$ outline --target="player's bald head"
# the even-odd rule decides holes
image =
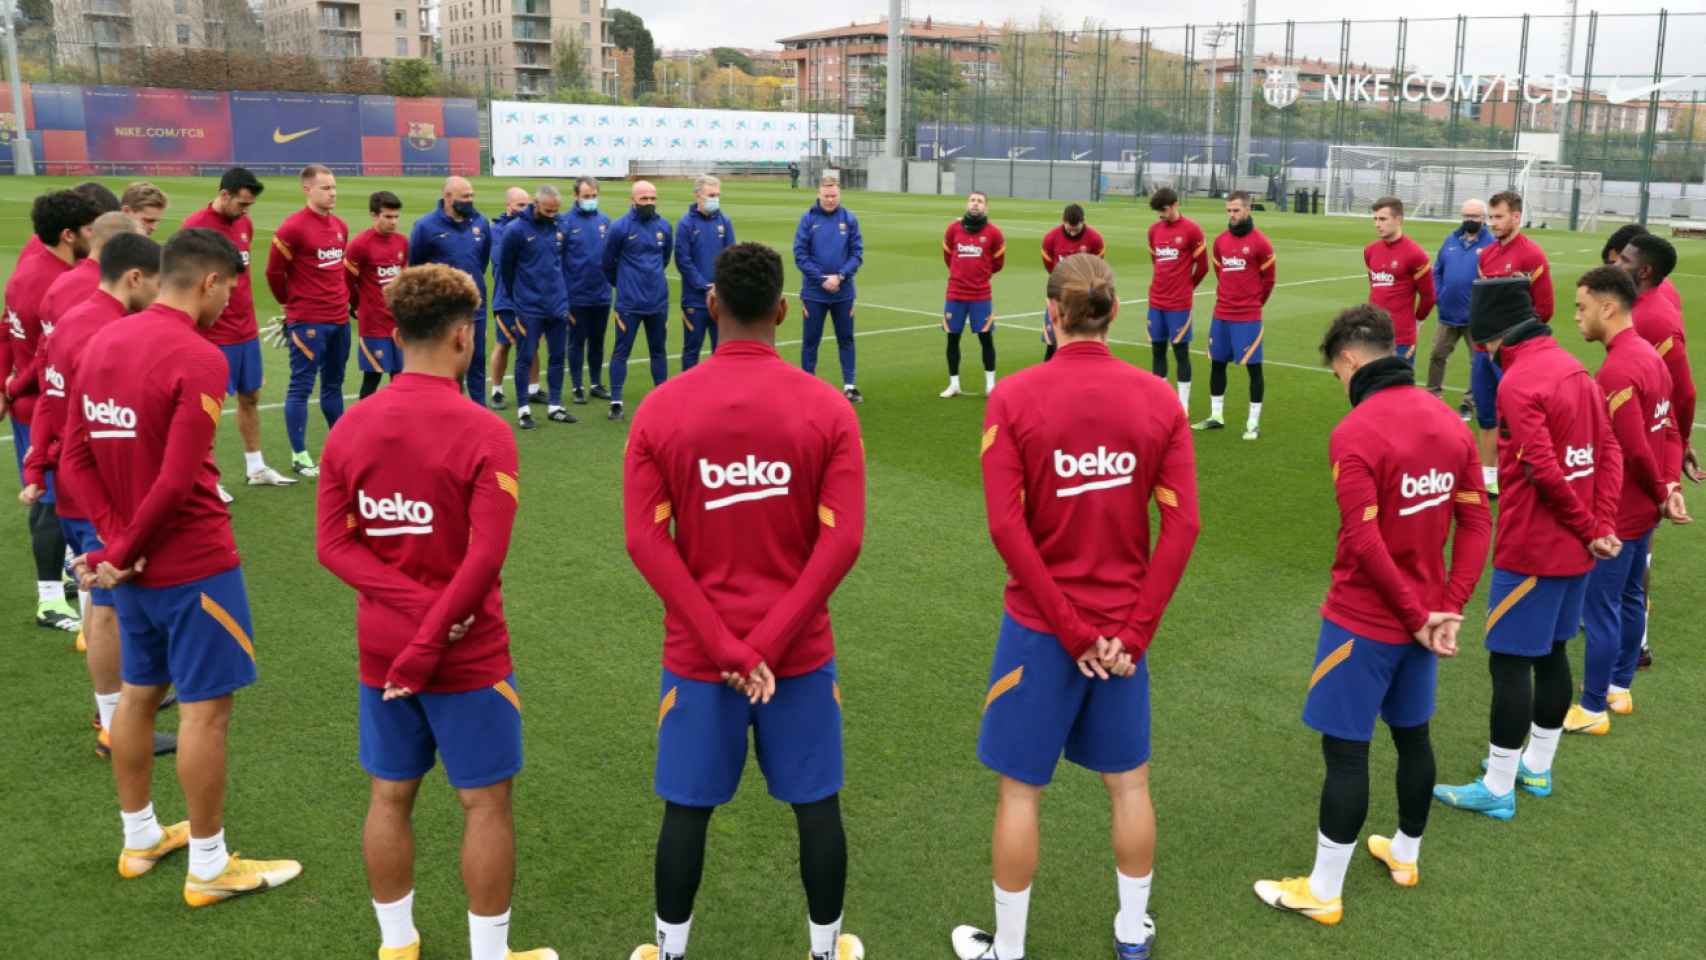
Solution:
[[[657,191],[654,185],[649,181],[641,180],[635,182],[631,189],[631,198],[635,204],[650,203],[655,203],[657,199]]]
[[[133,218],[127,214],[116,211],[102,214],[94,221],[91,230],[91,256],[98,256],[111,239],[121,234],[143,232],[141,225]]]
[[[505,198],[506,204],[514,204],[519,203],[524,205],[529,201],[529,196],[527,192],[524,188],[512,186],[506,190]]]
[[[445,181],[443,191],[444,197],[452,202],[471,199],[474,193],[472,183],[467,179],[460,176],[450,176]]]

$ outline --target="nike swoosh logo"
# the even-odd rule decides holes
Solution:
[[[1605,99],[1610,104],[1616,105],[1649,97],[1652,93],[1696,80],[1693,76],[1673,78],[1655,83],[1651,83],[1631,88],[1618,89],[1614,87],[1606,92]]]
[[[965,148],[963,145],[942,151],[942,156],[946,157],[951,156],[961,151]]]
[[[318,131],[319,127],[310,128],[287,134],[283,133],[279,128],[275,127],[273,135],[273,142],[277,144],[286,144]]]
[[[1071,157],[1073,161],[1081,160],[1092,152],[1091,150],[1085,150],[1087,151],[1073,153]]]

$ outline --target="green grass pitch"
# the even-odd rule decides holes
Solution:
[[[1262,440],[1246,444],[1235,429],[1196,438],[1204,527],[1193,561],[1151,651],[1154,709],[1153,789],[1161,830],[1152,907],[1168,957],[1563,956],[1693,957],[1706,931],[1699,870],[1706,777],[1698,762],[1706,684],[1693,614],[1703,595],[1706,543],[1699,530],[1667,527],[1657,537],[1652,634],[1658,665],[1639,679],[1636,711],[1604,738],[1568,738],[1560,750],[1553,798],[1522,798],[1510,824],[1434,807],[1417,889],[1399,890],[1360,852],[1347,878],[1345,923],[1330,930],[1266,909],[1249,892],[1252,880],[1309,870],[1321,772],[1318,739],[1299,719],[1337,527],[1326,462],[1327,436],[1348,403],[1313,351],[1332,312],[1367,295],[1359,249],[1373,236],[1367,221],[1258,212],[1278,251],[1278,288],[1267,310],[1269,388]],[[305,875],[269,895],[191,913],[180,900],[181,858],[144,880],[120,881],[112,865],[122,836],[109,771],[93,754],[87,675],[67,636],[33,628],[24,510],[0,510],[4,563],[0,688],[10,720],[0,751],[14,852],[0,878],[0,924],[9,953],[54,956],[368,957],[378,944],[358,844],[368,785],[357,761],[354,596],[314,561],[313,487],[247,489],[234,423],[219,434],[218,456],[239,498],[232,511],[252,600],[261,682],[238,697],[231,737],[227,835],[236,851],[301,859]],[[877,959],[946,958],[953,924],[991,922],[988,844],[996,782],[973,752],[1005,575],[985,531],[977,455],[983,403],[976,396],[943,402],[941,232],[960,199],[848,193],[867,242],[857,318],[870,508],[864,555],[832,601],[846,709],[847,785],[843,796],[852,858],[846,920]],[[592,405],[584,422],[520,435],[524,497],[504,584],[525,716],[527,763],[515,793],[519,859],[512,944],[556,946],[568,958],[621,958],[652,935],[652,858],[660,805],[651,792],[662,611],[622,549],[619,470],[625,430]],[[799,957],[807,950],[792,818],[750,765],[740,796],[715,816],[692,946],[697,958]],[[1043,860],[1033,899],[1029,949],[1045,959],[1105,956],[1116,899],[1104,795],[1092,775],[1064,765],[1045,799]],[[429,957],[466,956],[465,906],[456,865],[461,821],[451,789],[435,771],[418,804],[417,919]],[[1044,277],[1035,250],[1061,204],[995,198],[991,215],[1009,238],[1008,268],[995,281],[1003,372],[1036,362]],[[1457,660],[1443,665],[1434,734],[1442,783],[1474,777],[1487,737],[1483,578]],[[810,194],[772,183],[728,182],[723,201],[743,238],[787,248]],[[1129,302],[1147,292],[1146,205],[1124,199],[1089,206]],[[1541,232],[1559,295],[1559,340],[1597,369],[1602,351],[1584,344],[1570,321],[1572,280],[1595,262],[1602,236]],[[395,190],[410,222],[437,199],[436,179],[343,179],[339,210],[354,231],[366,228],[369,191]],[[57,181],[4,179],[0,260],[8,270],[28,231],[28,199]],[[284,467],[284,353],[269,351],[264,436],[269,463]],[[1368,832],[1394,829],[1393,751],[1377,732]],[[275,177],[254,212],[258,250],[301,197],[292,178]],[[1676,283],[1696,314],[1706,308],[1706,251],[1686,241]],[[1148,366],[1143,304],[1131,303],[1112,328],[1119,355]],[[167,179],[169,228],[212,195],[213,180]],[[185,812],[169,762],[156,766],[156,806],[165,819]],[[691,199],[685,182],[663,182],[661,210],[673,221]],[[1213,235],[1223,220],[1216,204],[1194,201],[1188,211]],[[1227,419],[1243,417],[1247,381],[1233,370]],[[1413,223],[1411,232],[1432,253],[1450,225]],[[792,302],[781,350],[796,361],[799,313]],[[1207,361],[1199,358],[1193,414],[1206,415]],[[505,183],[479,180],[479,202],[492,212]],[[832,337],[823,348],[822,376],[839,376]],[[1467,357],[1458,351],[1447,383],[1467,384]],[[606,185],[606,209],[625,207],[625,184]],[[630,404],[650,383],[637,353]],[[318,452],[325,425],[311,407],[309,445]],[[278,312],[259,282],[260,317]],[[967,354],[968,385],[977,386],[975,347]],[[1210,278],[1194,315],[1208,318]]]

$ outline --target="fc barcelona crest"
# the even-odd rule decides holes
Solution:
[[[410,121],[407,135],[407,139],[410,145],[417,150],[425,151],[431,149],[437,140],[435,125],[431,122],[417,121]]]
[[[1263,97],[1269,105],[1277,109],[1288,107],[1298,100],[1300,91],[1297,67],[1291,66],[1266,69],[1263,84]]]

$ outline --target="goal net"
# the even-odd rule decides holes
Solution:
[[[1524,196],[1524,219],[1527,224],[1569,229],[1575,211],[1577,229],[1595,230],[1601,205],[1601,174],[1537,162],[1531,154],[1521,151],[1442,148],[1398,148],[1333,144],[1328,151],[1326,210],[1329,214],[1367,216],[1375,199],[1394,195],[1404,201],[1406,218],[1447,221],[1459,220],[1462,202],[1472,198],[1485,199],[1500,191],[1513,190]]]

